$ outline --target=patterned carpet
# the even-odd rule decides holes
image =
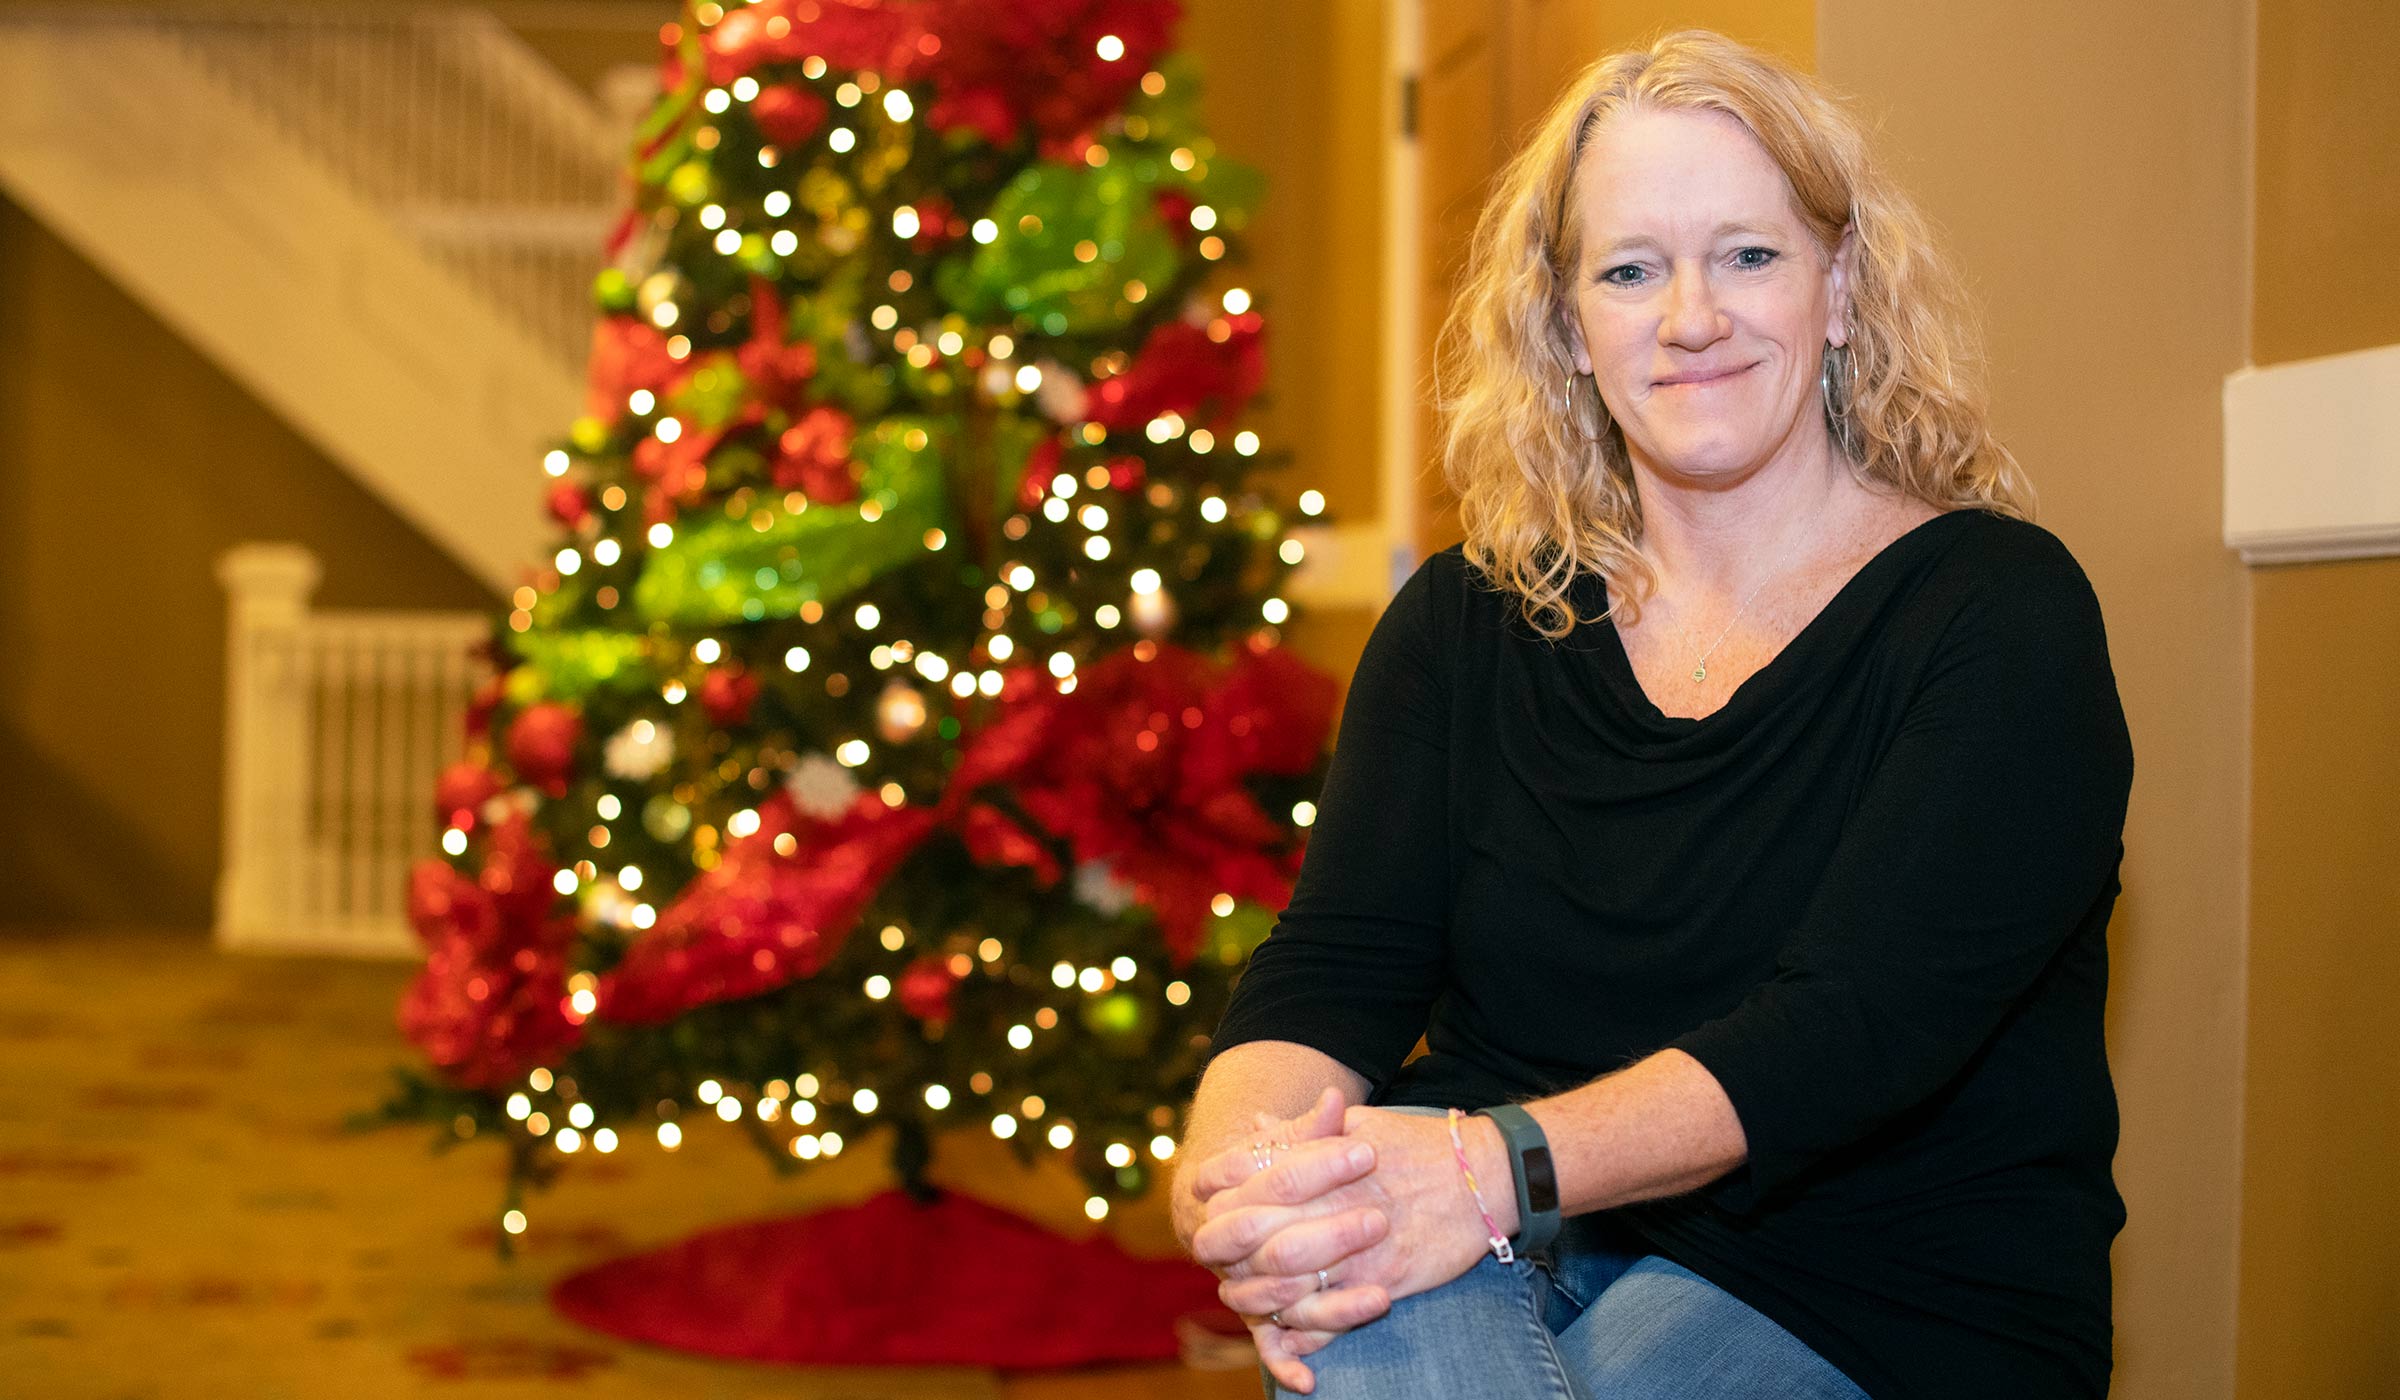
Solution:
[[[381,1400],[385,1397],[675,1397],[679,1400],[1153,1397],[1228,1400],[1258,1395],[1255,1370],[1119,1369],[1004,1378],[977,1370],[798,1370],[709,1360],[646,1348],[581,1329],[550,1312],[545,1293],[553,1279],[614,1255],[665,1243],[704,1226],[861,1199],[888,1184],[869,1150],[782,1181],[733,1132],[696,1131],[677,1154],[641,1145],[575,1163],[556,1187],[528,1203],[532,1226],[512,1264],[494,1257],[491,1220],[501,1168],[496,1147],[475,1144],[435,1157],[422,1128],[345,1135],[342,1117],[379,1099],[389,1066],[407,1053],[390,1013],[410,970],[398,964],[219,955],[198,932],[0,929],[0,1400]],[[944,1142],[935,1178],[1076,1235],[1088,1230],[1072,1180],[1025,1173],[979,1134]],[[1153,1202],[1112,1219],[1115,1236],[1136,1254],[1172,1253],[1163,1213]]]

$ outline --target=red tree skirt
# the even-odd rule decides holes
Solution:
[[[818,1365],[963,1365],[1011,1371],[1173,1359],[1178,1355],[1177,1318],[1204,1318],[1211,1331],[1241,1330],[1216,1297],[1214,1276],[1188,1261],[1133,1259],[1102,1234],[1077,1242],[954,1191],[920,1207],[898,1191],[887,1191],[857,1205],[712,1229],[653,1252],[616,1259],[563,1279],[552,1289],[553,1306],[581,1325],[624,1338],[684,1351],[764,1362]]]

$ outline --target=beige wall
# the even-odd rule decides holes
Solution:
[[[17,206],[0,199],[0,585],[0,890],[0,924],[110,921],[197,927],[208,923],[218,859],[226,606],[211,569],[218,552],[242,540],[296,539],[325,560],[324,603],[475,609],[492,602],[485,590]]]
[[[2186,1400],[2230,1394],[2233,1354],[2245,755],[2246,578],[2220,540],[2220,380],[2244,360],[2246,18],[2240,0],[2022,0],[2012,5],[1926,5],[1914,0],[1826,0],[1820,7],[1819,69],[1883,120],[1886,148],[1947,235],[1988,317],[1998,426],[2041,488],[2041,523],[2062,537],[2090,573],[2102,601],[2137,758],[2122,902],[2112,933],[2111,1051],[2124,1121],[2116,1172],[2131,1218],[2116,1250],[2119,1397]]]
[[[2390,1008],[2400,982],[2400,646],[2400,559],[2264,569],[2255,574],[2250,941],[2237,1393],[2246,1400],[2383,1394],[2400,1382],[2400,1206],[2389,1181],[2400,1146],[2400,1036]],[[2262,365],[2400,341],[2400,279],[2366,266],[2400,220],[2400,14],[2382,0],[2267,0],[2258,12],[2254,321],[2250,353]]]
[[[2400,341],[2400,280],[2382,263],[2390,232],[2400,226],[2400,12],[2387,0],[2256,0],[2257,100],[2253,359],[2264,365]]]

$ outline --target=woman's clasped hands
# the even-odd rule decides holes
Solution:
[[[1189,1245],[1194,1258],[1221,1276],[1220,1298],[1250,1326],[1265,1366],[1280,1385],[1303,1394],[1313,1389],[1313,1373],[1298,1359],[1322,1348],[1337,1335],[1384,1315],[1393,1300],[1434,1288],[1466,1272],[1488,1246],[1482,1220],[1461,1175],[1444,1118],[1345,1105],[1329,1088],[1310,1109],[1287,1121],[1258,1115],[1255,1140],[1227,1149],[1197,1166],[1191,1188],[1204,1213]],[[1486,1203],[1513,1215],[1513,1203],[1490,1199]]]

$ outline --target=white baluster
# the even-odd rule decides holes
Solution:
[[[220,945],[234,946],[273,938],[290,911],[278,902],[287,897],[288,846],[276,839],[290,828],[290,797],[305,786],[306,700],[288,662],[306,620],[309,601],[322,573],[314,556],[296,544],[248,544],[229,551],[218,560],[217,576],[229,594],[226,790],[223,861],[215,932]]]

